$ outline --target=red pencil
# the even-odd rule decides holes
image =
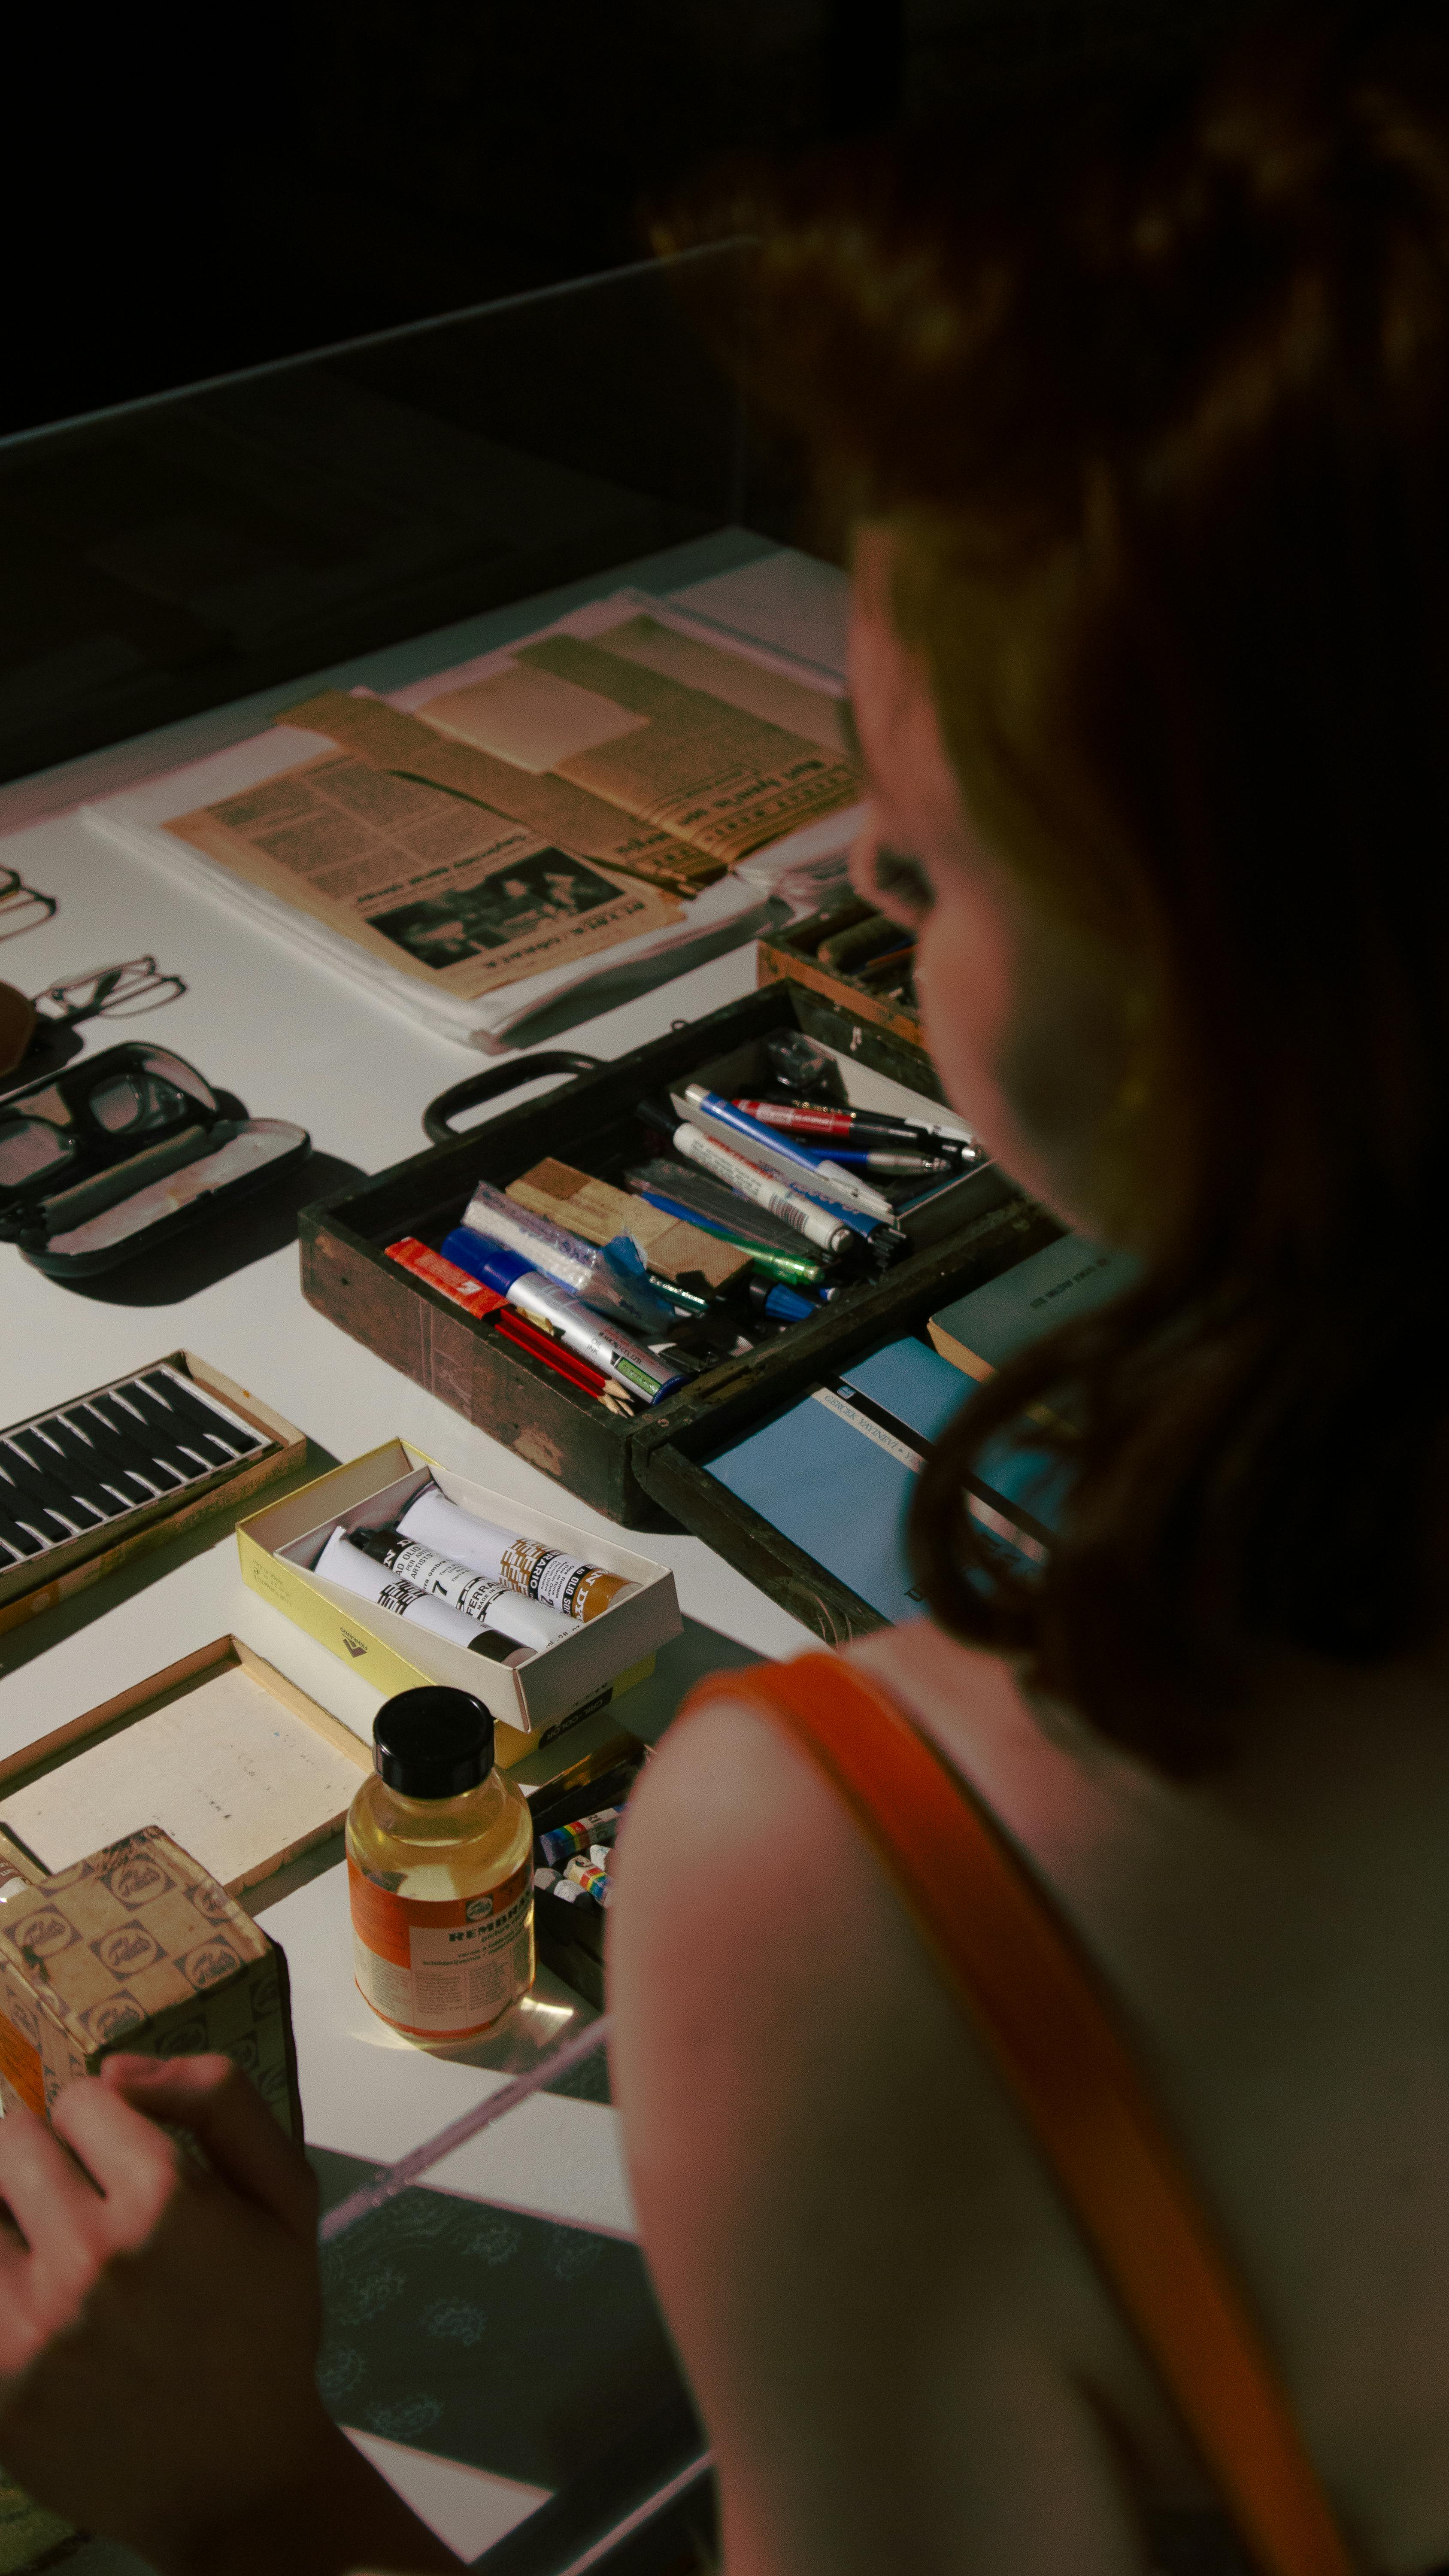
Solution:
[[[611,1383],[604,1374],[566,1348],[514,1309],[505,1306],[498,1311],[494,1328],[520,1347],[526,1349],[571,1383],[594,1396],[602,1395]]]

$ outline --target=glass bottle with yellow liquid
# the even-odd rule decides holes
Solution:
[[[531,1820],[526,1799],[494,1762],[494,1721],[484,1704],[463,1690],[434,1686],[411,1689],[385,1702],[374,1721],[374,1770],[356,1792],[347,1820],[346,1846],[357,1986],[373,2010],[400,2032],[426,2045],[452,2045],[484,2035],[532,1984],[535,1973]]]

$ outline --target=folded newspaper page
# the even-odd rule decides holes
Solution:
[[[81,809],[87,828],[195,886],[379,1003],[436,1032],[490,1050],[586,985],[607,1009],[638,975],[663,973],[754,929],[762,899],[783,886],[798,909],[812,909],[818,881],[838,875],[860,819],[858,778],[846,755],[835,667],[654,594],[620,588],[527,635],[376,697],[323,691],[255,737]],[[631,807],[650,800],[650,779],[580,783],[575,766],[630,750],[636,763],[652,737],[657,797],[677,796],[681,766],[692,798],[734,821],[706,836],[743,845],[776,795],[787,811],[745,859],[730,859]],[[598,647],[611,662],[589,685],[528,663],[529,648],[561,640]],[[620,696],[652,678],[669,684],[650,715]],[[780,556],[764,567],[788,607],[794,558]],[[737,773],[721,794],[721,753],[733,755]]]
[[[860,772],[846,751],[838,700],[736,653],[682,634],[647,614],[631,614],[587,637],[557,630],[514,648],[501,667],[461,687],[431,695],[416,710],[425,722],[503,763],[574,787],[725,865],[855,802],[861,794]]]
[[[566,961],[591,955],[679,919],[680,905],[659,888],[612,873],[496,810],[413,776],[401,776],[340,751],[318,757],[217,802],[166,821],[163,828],[256,885],[283,897],[381,961],[467,1000]]]
[[[328,691],[287,710],[278,721],[324,735],[371,767],[428,784],[525,825],[578,856],[679,893],[693,894],[725,873],[724,865],[559,777],[527,772],[474,745],[442,735],[430,723],[373,697]]]

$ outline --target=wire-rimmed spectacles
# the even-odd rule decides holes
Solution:
[[[97,1016],[122,1018],[160,1007],[183,996],[188,988],[183,978],[160,971],[153,955],[87,970],[61,979],[30,998],[43,1020],[69,1027]]]
[[[29,887],[13,867],[0,864],[0,942],[18,936],[52,918],[59,908],[57,899]]]

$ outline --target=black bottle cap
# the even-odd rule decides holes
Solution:
[[[463,1690],[444,1686],[420,1686],[391,1697],[378,1711],[373,1726],[375,1766],[386,1784],[405,1796],[421,1799],[446,1799],[475,1787],[489,1775],[494,1761],[494,1719],[482,1702]]]

